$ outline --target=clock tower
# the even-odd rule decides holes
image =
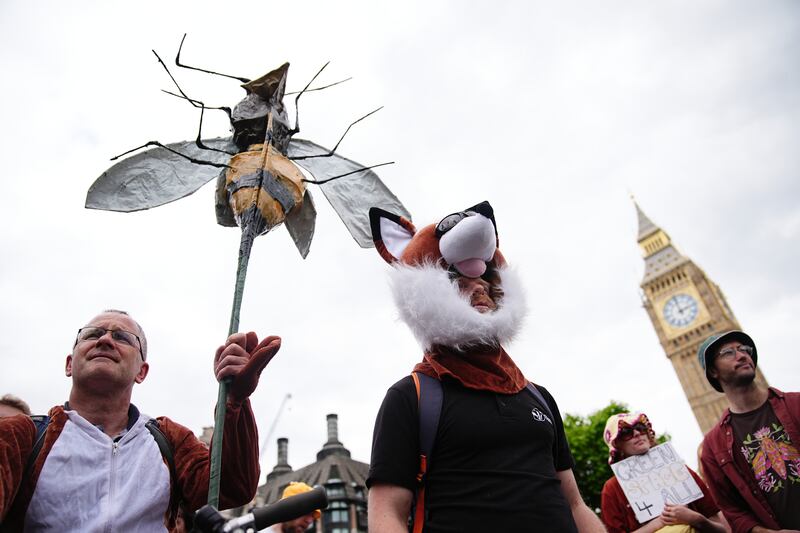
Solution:
[[[724,395],[715,391],[708,382],[697,358],[698,346],[710,335],[741,328],[719,287],[690,259],[684,256],[673,246],[667,233],[653,223],[634,201],[638,217],[638,240],[645,262],[645,272],[641,283],[643,304],[654,327],[660,343],[671,362],[701,430],[705,434],[720,418],[723,411],[728,405]],[[763,376],[757,368],[756,379],[767,385]]]

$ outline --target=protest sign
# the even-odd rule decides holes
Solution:
[[[613,471],[638,521],[644,523],[660,515],[665,503],[685,505],[703,497],[702,492],[683,461],[674,450],[670,442],[652,448],[645,454],[630,457],[611,465]]]

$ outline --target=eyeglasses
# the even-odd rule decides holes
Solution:
[[[735,356],[737,352],[745,354],[752,357],[754,352],[754,348],[750,346],[744,345],[738,345],[740,346],[727,348],[722,350],[718,353],[718,357],[723,358],[731,358]]]
[[[641,434],[649,434],[649,429],[645,423],[639,422],[631,426],[626,426],[619,430],[617,438],[622,441],[628,441],[632,439],[634,435],[634,431],[637,431]]]
[[[138,335],[128,331],[120,329],[113,330],[94,326],[88,326],[79,329],[74,346],[83,341],[95,341],[101,338],[107,333],[111,333],[112,340],[138,349],[143,361],[144,357],[142,349],[141,340]]]
[[[439,238],[450,230],[465,218],[477,215],[475,211],[469,211],[458,212],[448,215],[441,220],[437,225],[435,231],[436,236]]]

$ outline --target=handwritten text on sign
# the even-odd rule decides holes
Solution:
[[[660,515],[665,503],[685,505],[701,498],[703,494],[682,460],[675,451],[670,442],[651,448],[646,454],[630,457],[611,465],[611,467],[639,522],[644,523]]]

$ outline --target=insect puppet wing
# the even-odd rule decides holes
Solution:
[[[359,246],[369,248],[373,246],[372,234],[367,210],[367,206],[374,206],[400,215],[410,220],[411,216],[403,205],[373,170],[365,169],[363,165],[335,153],[327,157],[329,150],[311,141],[293,138],[290,142],[287,155],[291,158],[304,156],[307,158],[294,161],[319,182],[338,176],[347,175],[319,185],[320,189]],[[322,157],[307,157],[318,155]]]
[[[112,166],[96,179],[87,192],[85,207],[91,209],[127,212],[143,210],[155,207],[180,199],[193,193],[220,173],[220,168],[208,165],[199,165],[164,148],[156,147],[133,155],[122,160]],[[171,149],[193,158],[224,165],[230,158],[230,154],[199,148],[194,140],[166,145]],[[229,138],[216,138],[201,141],[207,146],[227,152],[236,152],[236,147]]]
[[[307,257],[314,234],[316,217],[316,211],[310,191],[306,190],[303,201],[299,208],[292,210],[286,217],[285,224],[288,231],[299,252],[304,259]]]

